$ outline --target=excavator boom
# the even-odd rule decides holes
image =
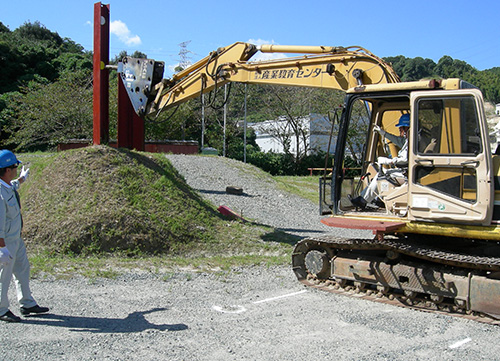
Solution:
[[[171,79],[159,79],[157,72],[163,69],[163,64],[152,60],[125,58],[121,64],[119,71],[137,113],[142,116],[176,105],[213,90],[229,82],[240,82],[244,83],[326,88],[346,91],[350,88],[363,84],[397,83],[400,80],[390,65],[361,47],[288,46],[268,45],[256,46],[252,44],[239,42],[226,47],[220,48],[198,62],[174,75]],[[265,53],[285,53],[302,54],[301,56],[285,57],[279,59],[262,61],[249,61],[258,51]]]

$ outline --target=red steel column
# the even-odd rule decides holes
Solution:
[[[140,117],[132,109],[132,126],[133,130],[132,141],[132,149],[140,151],[145,151],[145,127],[144,120]]]
[[[109,22],[110,16],[110,5],[104,5],[100,2],[94,4],[94,44],[93,67],[93,143],[97,145],[100,144],[107,144],[109,141],[109,72],[106,66],[109,62],[109,42],[110,26]]]
[[[131,112],[134,112],[132,105],[128,97],[127,91],[120,76],[118,78],[118,109],[117,118],[117,148],[126,148],[131,149],[132,145],[131,122]]]
[[[144,120],[136,114],[133,107],[124,84],[120,76],[118,79],[118,103],[117,136],[117,147],[122,148],[135,149],[139,151],[145,151],[145,143],[144,139],[145,135],[144,128]]]

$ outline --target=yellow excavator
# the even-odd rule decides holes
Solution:
[[[482,94],[476,87],[459,79],[434,79],[402,83],[390,65],[362,47],[284,46],[236,43],[220,49],[169,79],[162,79],[164,64],[153,60],[126,58],[119,64],[119,72],[138,115],[145,116],[179,104],[230,82],[308,87],[343,90],[346,96],[336,129],[333,172],[320,178],[320,211],[325,217],[321,222],[332,227],[373,230],[373,239],[351,239],[329,235],[304,239],[296,244],[292,257],[292,267],[299,280],[306,284],[333,292],[354,294],[363,297],[430,311],[445,312],[495,324],[500,316],[500,154],[492,154]],[[299,55],[266,61],[250,61],[257,51]],[[371,196],[365,197],[369,188]]]

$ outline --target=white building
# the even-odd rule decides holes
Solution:
[[[290,152],[296,154],[297,147],[295,134],[286,120],[280,118],[277,120],[272,120],[256,123],[249,123],[248,127],[253,129],[256,134],[256,141],[262,152],[267,152],[271,151],[277,153],[284,153],[283,143],[277,138],[276,134],[286,134],[290,142]],[[327,118],[317,114],[312,113],[307,116],[300,118],[301,126],[307,136],[308,149],[308,153],[319,151],[327,152],[331,129],[331,125]],[[304,143],[301,138],[299,142],[299,149],[302,154],[305,147]],[[330,146],[330,153],[333,153],[335,144],[333,140]]]
[[[496,115],[500,115],[500,103],[498,104],[496,104],[496,108],[495,113]]]

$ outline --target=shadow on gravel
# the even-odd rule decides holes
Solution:
[[[267,233],[260,237],[263,241],[285,243],[291,245],[295,245],[302,237],[290,234],[285,232],[281,230],[275,230],[275,231],[268,233]]]
[[[289,228],[280,228],[281,231],[286,232],[291,232],[310,233],[325,233],[324,231],[315,229],[307,229]],[[300,239],[304,237],[294,236],[297,237]]]
[[[288,228],[279,228],[274,231],[261,236],[262,241],[272,241],[276,242],[285,243],[293,246],[299,241],[305,237],[303,236],[295,235],[287,232],[298,233],[319,234],[323,234],[326,232],[319,230],[304,229]],[[253,223],[256,225],[262,225],[257,223]]]
[[[237,197],[248,197],[252,198],[256,196],[252,195],[251,195],[244,192],[241,194],[236,195],[234,194],[230,194],[225,191],[210,190],[200,189],[196,189],[199,193],[210,194],[214,194],[223,195],[221,194],[228,195],[233,195]]]
[[[188,329],[188,326],[184,324],[163,324],[159,325],[150,323],[144,316],[151,313],[168,310],[166,308],[156,308],[148,311],[138,312],[133,312],[123,319],[75,316],[48,314],[28,317],[23,320],[23,323],[37,325],[41,325],[67,328],[71,331],[79,332],[102,333],[133,333],[140,332],[151,329],[162,331],[182,331]]]

